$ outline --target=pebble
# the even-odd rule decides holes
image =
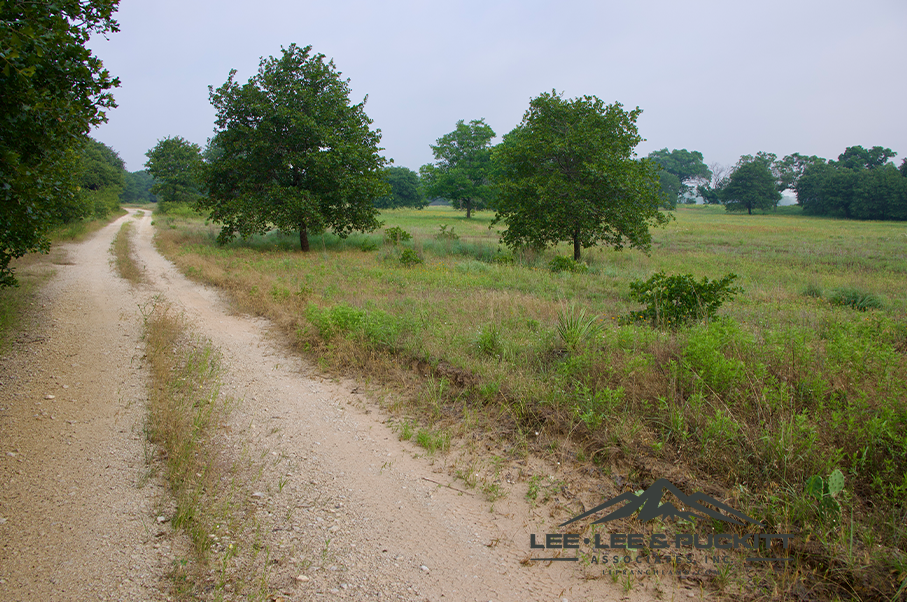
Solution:
[[[48,394],[49,395],[45,395],[44,398],[46,400],[54,400],[56,396],[52,395]]]
[[[428,567],[424,565],[421,565],[420,568],[422,571],[427,572],[429,571]]]
[[[311,579],[308,576],[304,575],[300,575],[296,577],[296,581],[301,582],[307,582]]]

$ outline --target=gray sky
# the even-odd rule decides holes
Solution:
[[[695,0],[601,1],[358,1],[120,0],[120,33],[92,40],[91,47],[123,85],[113,92],[119,106],[92,135],[117,150],[131,172],[143,168],[144,153],[163,137],[179,135],[203,146],[213,130],[214,112],[208,100],[208,85],[221,86],[234,68],[241,84],[255,73],[261,57],[274,56],[293,42],[327,55],[350,82],[355,103],[368,94],[366,111],[382,131],[386,157],[414,170],[433,160],[429,145],[455,127],[456,121],[484,118],[501,137],[519,123],[532,98],[553,88],[569,97],[588,95],[644,110],[637,123],[645,141],[636,149],[641,156],[663,147],[702,151],[707,163],[733,164],[740,155],[764,150],[781,156],[795,152],[835,158],[848,146],[888,146],[899,153],[897,164],[907,155],[907,120],[903,109],[907,91],[907,3],[903,0],[763,0],[755,2]]]

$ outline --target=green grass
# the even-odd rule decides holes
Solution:
[[[840,469],[862,541],[875,543],[863,549],[872,564],[887,565],[907,548],[904,501],[907,496],[907,309],[907,225],[804,217],[796,207],[766,215],[733,215],[713,207],[681,207],[669,227],[653,231],[652,254],[599,248],[583,250],[584,273],[550,271],[551,258],[573,251],[565,244],[542,253],[512,253],[500,245],[488,211],[468,220],[449,207],[383,212],[385,228],[400,227],[413,237],[397,245],[384,244],[382,231],[342,239],[329,235],[311,237],[312,253],[298,253],[295,236],[276,233],[221,247],[214,245],[215,228],[197,220],[171,222],[161,233],[160,245],[189,274],[227,289],[242,308],[273,318],[324,366],[357,370],[403,386],[429,432],[461,432],[458,416],[481,407],[487,419],[477,421],[490,437],[566,461],[581,455],[605,467],[645,458],[679,464],[700,484],[716,483],[739,492],[746,512],[763,517],[769,526],[819,538],[834,557],[833,536],[841,531],[802,495],[808,479]],[[668,330],[619,320],[640,306],[631,300],[629,282],[661,272],[717,279],[732,271],[743,291],[720,309],[717,319]],[[861,311],[825,300],[821,291],[854,290],[884,302]],[[408,248],[425,261],[405,268],[398,260]],[[459,238],[438,239],[441,224],[454,228]],[[363,253],[366,241],[377,249]]]

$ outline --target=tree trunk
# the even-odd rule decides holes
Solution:
[[[576,229],[573,234],[574,258],[575,261],[579,261],[581,256],[580,233],[579,229]]]
[[[470,220],[471,216],[472,204],[470,199],[465,200],[466,210],[466,218]]]
[[[299,225],[299,233],[300,247],[302,252],[307,252],[310,250],[306,224],[302,221]]]

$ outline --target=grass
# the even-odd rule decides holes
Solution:
[[[158,448],[158,457],[175,502],[175,508],[170,519],[173,528],[184,532],[191,541],[191,557],[175,564],[171,573],[172,593],[180,600],[223,599],[238,596],[252,600],[265,600],[268,594],[268,547],[263,545],[255,524],[254,510],[249,503],[248,479],[241,461],[233,457],[217,433],[226,420],[231,401],[220,394],[220,353],[210,343],[193,334],[183,319],[158,298],[142,308],[145,324],[146,353],[151,371],[146,431],[147,439]]]
[[[132,222],[127,221],[123,223],[111,246],[111,251],[114,257],[114,264],[120,276],[135,285],[144,282],[144,274],[142,270],[135,261],[132,252],[132,244],[131,240],[132,232]]]
[[[735,493],[742,511],[762,518],[774,532],[796,533],[821,543],[821,552],[803,552],[809,577],[834,595],[895,594],[902,578],[893,563],[907,548],[907,319],[905,225],[802,217],[795,208],[768,215],[731,215],[713,207],[682,207],[668,228],[653,231],[652,254],[602,249],[583,250],[586,272],[551,271],[551,258],[569,253],[567,245],[541,253],[501,249],[488,212],[467,220],[449,208],[384,212],[385,228],[398,227],[412,238],[385,244],[382,231],[340,239],[330,234],[312,237],[312,253],[296,252],[295,236],[275,233],[220,247],[213,242],[217,230],[200,219],[168,218],[159,224],[158,245],[188,275],[226,289],[241,309],[273,319],[296,345],[330,370],[353,370],[399,388],[408,401],[402,409],[421,420],[411,433],[463,433],[462,415],[478,416],[475,428],[514,453],[534,452],[567,464],[585,457],[604,472],[618,466],[680,464],[694,486],[718,485]],[[629,282],[660,272],[715,279],[733,271],[743,291],[712,319],[670,329],[624,323],[620,318],[640,307],[630,299]],[[803,492],[808,479],[839,470],[845,475],[846,511],[854,513],[854,540],[863,564],[840,563],[841,523],[829,519]],[[862,312],[824,299],[820,291],[852,290],[885,301]],[[399,259],[407,249],[425,262],[405,267]],[[633,478],[642,483],[663,475],[638,469]],[[441,224],[456,230],[458,238],[437,236]]]

